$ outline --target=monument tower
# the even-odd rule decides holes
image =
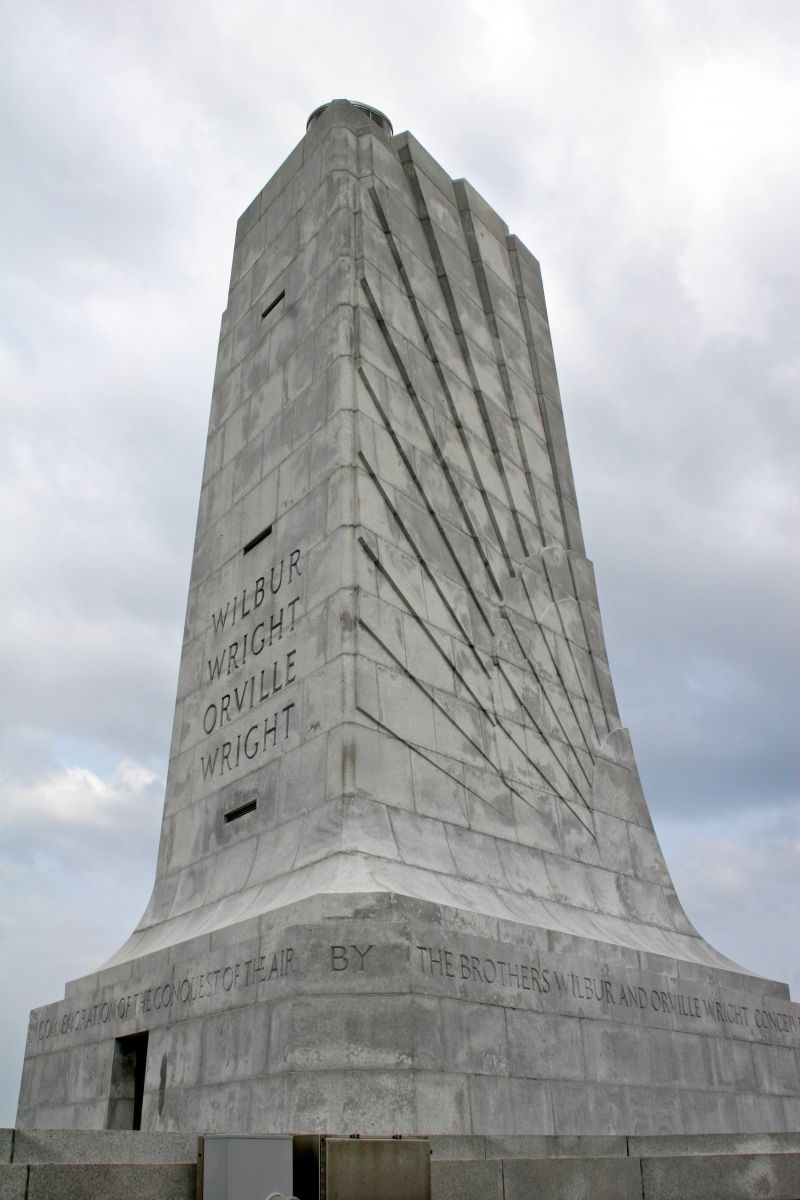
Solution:
[[[19,1126],[185,1130],[571,1134],[783,1131],[800,1125],[800,1012],[785,988],[733,964],[704,941],[682,911],[657,841],[611,683],[591,565],[585,556],[538,262],[466,180],[453,181],[408,132],[394,136],[385,116],[364,106],[336,100],[313,114],[304,138],[240,218],[217,362],[155,885],[148,908],[128,942],[98,972],[67,985],[65,999],[32,1013],[19,1108]]]

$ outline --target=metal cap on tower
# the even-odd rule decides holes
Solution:
[[[391,121],[384,113],[370,105],[355,101],[347,101],[352,105],[363,112],[374,122],[391,136],[393,133],[393,126]],[[306,128],[308,130],[314,121],[330,106],[331,101],[321,105],[312,112],[308,119]]]

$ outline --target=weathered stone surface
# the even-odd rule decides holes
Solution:
[[[557,1197],[562,1200],[642,1200],[640,1164],[638,1160],[626,1158],[598,1158],[592,1159],[552,1158],[543,1160],[507,1160],[503,1162],[504,1200],[526,1200],[530,1197]]]
[[[53,1163],[140,1164],[197,1162],[198,1140],[195,1135],[183,1133],[111,1130],[97,1131],[69,1129],[42,1129],[32,1130],[20,1129],[15,1132],[13,1158],[14,1163]]]
[[[72,1200],[130,1200],[131,1195],[140,1200],[195,1200],[197,1189],[197,1169],[195,1165],[162,1163],[153,1165],[137,1164],[36,1164],[29,1168],[27,1200],[61,1200],[68,1196]]]
[[[538,1137],[519,1135],[518,1136],[490,1137],[486,1138],[486,1157],[507,1159],[518,1158],[582,1157],[626,1157],[626,1137],[570,1137],[566,1136]]]
[[[392,137],[353,104],[330,104],[240,220],[217,359],[156,879],[149,906],[130,939],[99,972],[68,984],[64,1000],[32,1013],[18,1115],[21,1127],[91,1130],[132,1120],[138,1088],[144,1130],[246,1132],[325,1131],[545,1137],[788,1131],[798,1123],[800,1012],[783,985],[752,976],[706,944],[682,912],[651,823],[629,739],[617,712],[591,565],[585,557],[539,265],[472,187],[451,179],[409,133]]]
[[[28,1177],[28,1168],[23,1165],[16,1165],[5,1162],[0,1165],[0,1200],[27,1200],[26,1196]]]
[[[431,1164],[431,1200],[504,1200],[502,1164],[499,1160],[489,1161],[472,1161],[434,1160]]]
[[[749,1154],[646,1158],[642,1160],[642,1185],[645,1200],[758,1200],[795,1200],[800,1194],[800,1154]]]
[[[628,1137],[628,1153],[633,1157],[650,1158],[659,1156],[682,1157],[694,1155],[771,1155],[783,1153],[800,1154],[800,1132],[794,1131],[783,1133],[772,1133],[724,1135],[715,1134],[683,1136],[684,1135],[638,1136]]]

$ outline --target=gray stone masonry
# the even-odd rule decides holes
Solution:
[[[123,1131],[27,1130],[0,1130],[0,1144],[3,1154],[0,1164],[0,1200],[129,1200],[133,1195],[139,1200],[196,1200],[198,1173],[198,1137],[186,1134]]]
[[[789,1154],[641,1158],[561,1158],[431,1162],[431,1200],[540,1200],[796,1200],[800,1195],[800,1156]]]
[[[22,1128],[96,1129],[133,1123],[138,1091],[143,1131],[278,1133],[298,1130],[511,1137],[789,1133],[800,1125],[800,1011],[784,984],[763,979],[729,961],[701,937],[682,911],[656,837],[611,682],[591,562],[586,558],[538,262],[468,182],[453,180],[408,132],[393,136],[357,105],[333,101],[239,220],[215,376],[155,884],[145,913],[127,943],[96,973],[67,984],[64,999],[32,1012],[17,1120]]]
[[[422,1144],[407,1140],[376,1143],[366,1139],[326,1139],[325,1170],[329,1200],[393,1200],[488,1200],[526,1200],[533,1195],[539,1200],[722,1200],[796,1200],[800,1195],[800,1135],[769,1135],[653,1137],[436,1137]],[[199,1170],[194,1169],[197,1139],[175,1134],[66,1131],[40,1131],[33,1137],[9,1130],[0,1132],[12,1158],[0,1166],[0,1198],[16,1200],[69,1196],[71,1200],[112,1200],[135,1195],[143,1200],[193,1200],[201,1194]],[[316,1175],[297,1171],[292,1188],[301,1200],[314,1200],[319,1191]],[[189,1161],[170,1161],[176,1153]]]

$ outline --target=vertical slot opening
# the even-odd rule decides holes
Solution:
[[[141,1130],[149,1032],[145,1031],[140,1033],[115,1039],[106,1127],[110,1129]]]
[[[224,822],[227,823],[234,821],[256,810],[257,806],[257,799],[254,798],[233,808],[224,814]]]
[[[244,546],[242,551],[243,555],[247,555],[249,553],[272,533],[272,524],[263,530],[253,538]]]
[[[285,290],[282,290],[267,306],[263,311],[261,315],[262,320],[268,316],[285,298]]]

